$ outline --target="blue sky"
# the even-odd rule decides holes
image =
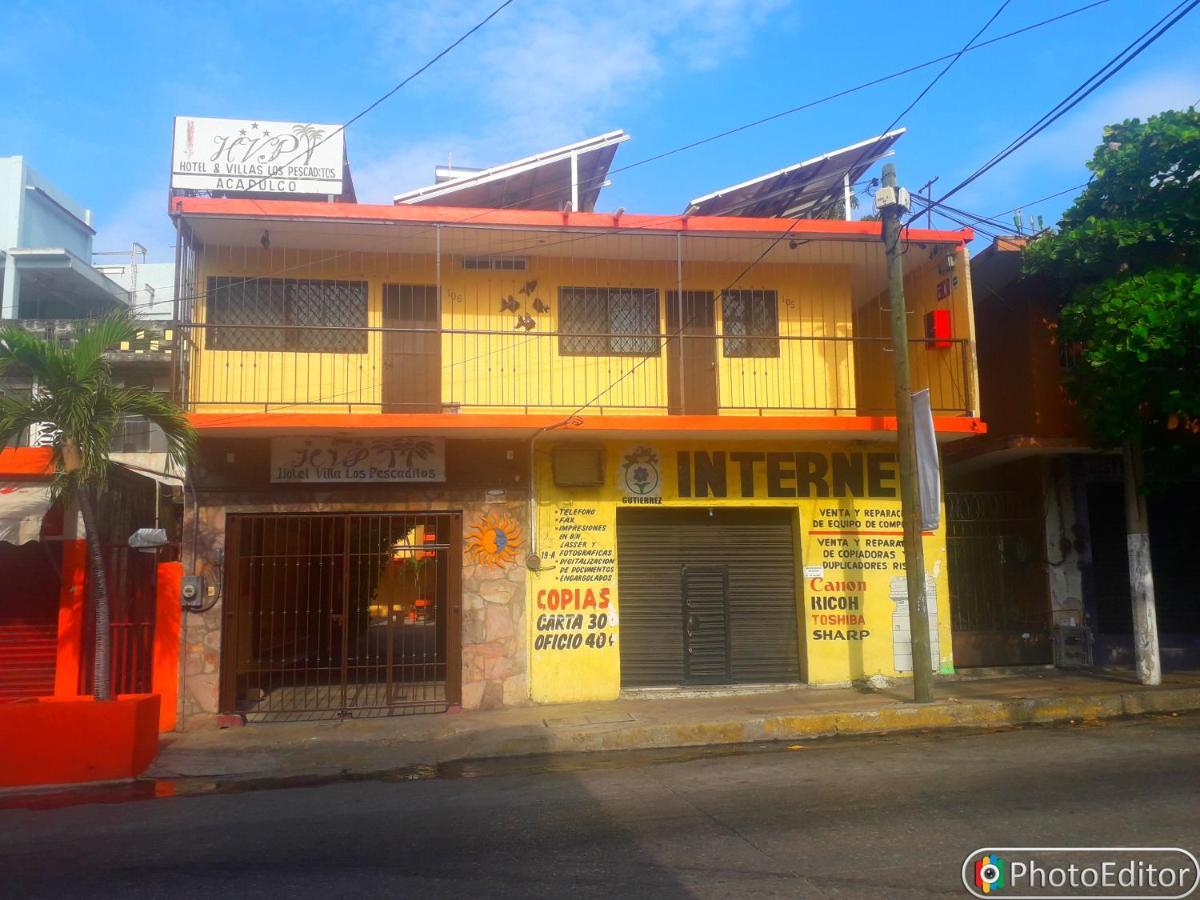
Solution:
[[[617,167],[957,49],[992,15],[1000,1],[836,3],[796,0],[517,0],[492,23],[350,130],[346,141],[361,201],[389,203],[392,193],[426,184],[450,152],[461,165],[491,165],[617,127],[634,135],[617,153]],[[8,1],[0,11],[0,81],[8,87],[0,123],[0,155],[19,155],[95,213],[98,250],[123,248],[136,239],[150,248],[152,260],[170,260],[173,232],[165,212],[173,115],[201,115],[336,123],[347,119],[437,52],[499,2],[254,2],[219,4]],[[1113,0],[1095,9],[964,57],[901,124],[909,128],[894,157],[902,183],[914,189],[936,174],[943,191],[1006,143],[1174,5],[1174,0]],[[937,72],[932,68],[614,177],[598,208],[654,213],[679,212],[692,197],[878,134]],[[1104,123],[1200,100],[1200,11],[1188,18],[1056,126],[950,202],[988,216],[1087,180],[1084,167]],[[983,39],[1083,5],[1087,0],[1013,0]],[[1070,196],[1031,209],[1053,222]]]

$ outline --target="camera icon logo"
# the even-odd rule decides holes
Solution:
[[[994,854],[987,854],[977,860],[975,864],[975,886],[987,895],[1005,888],[1005,879],[1006,861]]]

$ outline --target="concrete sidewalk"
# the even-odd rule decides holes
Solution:
[[[942,679],[935,688],[936,702],[919,706],[909,702],[911,688],[905,683],[877,691],[852,688],[822,689],[803,686],[759,692],[690,694],[668,691],[605,703],[526,707],[460,714],[418,715],[355,720],[249,725],[238,729],[197,731],[166,737],[159,757],[143,778],[185,778],[228,779],[371,773],[465,759],[567,752],[609,751],[809,739],[848,734],[877,734],[959,728],[984,728],[1200,710],[1200,672],[1170,673],[1159,688],[1138,686],[1131,673],[1039,671],[1018,676]]]

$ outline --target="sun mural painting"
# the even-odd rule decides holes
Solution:
[[[468,557],[476,563],[492,567],[499,567],[514,563],[518,557],[518,551],[522,544],[522,536],[518,524],[509,514],[485,513],[480,517],[466,537],[466,548]]]

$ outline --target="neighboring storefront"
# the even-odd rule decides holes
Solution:
[[[539,446],[536,450],[538,571],[530,573],[531,695],[536,703],[613,699],[623,689],[657,686],[801,682],[829,684],[911,672],[911,651],[895,453],[884,443],[747,442],[730,440],[704,443],[659,441]],[[933,656],[937,671],[953,672],[944,528],[925,536]]]
[[[204,603],[187,618],[185,689],[188,715],[227,713],[264,721],[442,711],[454,705],[488,708],[527,702],[524,551],[527,458],[519,441],[460,441],[431,436],[316,436],[204,440],[195,476],[200,524],[198,546],[184,549],[204,576]]]
[[[91,693],[95,630],[86,542],[81,517],[53,495],[54,462],[51,447],[0,448],[0,594],[0,701],[22,701],[45,697],[69,698]],[[98,537],[108,582],[112,657],[112,690],[117,694],[158,693],[162,698],[160,729],[173,730],[177,722],[179,621],[179,525],[173,492],[154,480],[118,465],[113,467],[97,503]],[[141,529],[163,529],[168,542],[164,546],[134,549],[129,537]]]

